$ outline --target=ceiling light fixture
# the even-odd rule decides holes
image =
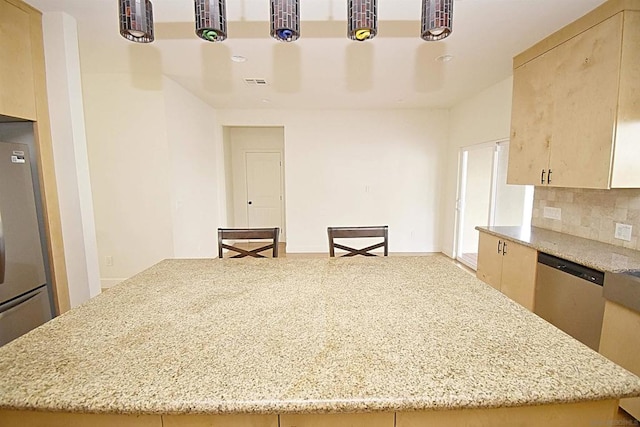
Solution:
[[[445,54],[443,55],[441,55],[435,58],[436,61],[441,62],[448,62],[452,60],[454,58],[453,55]]]
[[[271,28],[270,33],[273,38],[279,41],[286,42],[291,42],[297,40],[300,35],[300,25],[299,0],[270,0],[270,13],[271,11],[270,22]]]
[[[422,0],[421,38],[427,41],[436,41],[441,40],[447,37],[451,34],[452,30],[453,0]]]
[[[153,8],[150,0],[119,0],[119,12],[120,34],[128,40],[139,43],[149,43],[154,41],[153,16]]]
[[[226,9],[225,0],[194,0],[195,10],[195,24],[197,36],[206,41],[213,42],[219,42],[224,41],[227,37]]]
[[[348,0],[348,37],[353,40],[363,41],[374,38],[377,33],[377,0]]]

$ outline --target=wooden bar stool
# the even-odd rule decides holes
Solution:
[[[258,228],[240,229],[218,228],[218,240],[219,258],[223,258],[223,248],[238,253],[230,258],[241,258],[249,256],[259,258],[266,258],[259,253],[271,249],[273,258],[278,257],[279,226],[273,228]],[[234,246],[238,240],[256,240],[258,239],[268,239],[272,242],[264,246],[249,250]],[[234,245],[227,244],[223,242],[225,240],[234,240]]]
[[[377,256],[370,251],[380,248],[384,248],[384,256],[388,256],[388,226],[368,226],[346,227],[327,227],[329,242],[329,251],[330,257],[335,257],[335,248],[347,251],[347,253],[341,256],[348,257],[357,255],[370,256]],[[360,249],[350,247],[335,242],[334,239],[339,238],[369,238],[371,237],[379,237],[384,238],[382,242]]]

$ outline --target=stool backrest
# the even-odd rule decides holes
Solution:
[[[272,228],[248,228],[244,229],[230,228],[218,228],[218,240],[219,258],[223,258],[223,248],[238,253],[230,258],[242,258],[247,256],[261,258],[266,258],[259,253],[271,249],[273,258],[278,257],[279,226]],[[260,240],[265,239],[270,240],[269,244],[250,250],[235,246],[237,241]],[[234,241],[233,245],[225,243],[225,239]]]
[[[388,226],[365,226],[343,227],[327,227],[329,242],[329,251],[330,257],[335,257],[335,249],[341,249],[348,252],[344,256],[350,257],[355,255],[372,256],[377,256],[372,251],[379,248],[383,248],[384,252],[384,256],[388,256]],[[337,243],[334,239],[370,238],[371,237],[379,237],[383,239],[382,242],[360,249],[354,248]]]

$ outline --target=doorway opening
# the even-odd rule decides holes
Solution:
[[[509,140],[496,141],[460,148],[460,167],[458,196],[456,209],[457,213],[455,251],[456,259],[474,270],[477,268],[477,258],[479,234],[475,226],[531,226],[534,186],[512,185],[506,183],[508,160]]]
[[[286,242],[285,198],[284,185],[284,127],[226,127],[223,129],[224,141],[226,187],[227,226],[233,228],[247,228],[280,227],[280,242]]]

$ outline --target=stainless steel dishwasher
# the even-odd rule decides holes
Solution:
[[[560,258],[539,252],[538,258],[534,312],[538,315],[557,327],[598,352],[602,326],[605,302],[603,291],[604,273]]]

